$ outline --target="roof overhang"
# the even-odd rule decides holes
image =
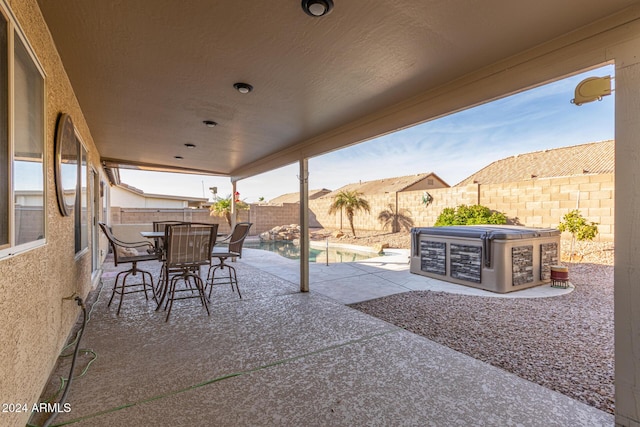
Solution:
[[[38,1],[56,44],[94,141],[106,166],[229,176],[238,180],[402,129],[606,63],[612,58],[607,51],[613,41],[636,36],[639,32],[640,6],[632,0],[594,0],[518,2],[473,2],[371,1],[364,9],[359,3],[346,0],[337,2],[331,14],[316,20],[303,13],[298,2],[283,4],[275,11],[271,5],[253,2],[192,0],[186,3],[164,0],[129,2],[72,0]],[[232,87],[237,81],[253,84],[253,92],[242,95]],[[206,119],[218,122],[214,128],[203,125]]]

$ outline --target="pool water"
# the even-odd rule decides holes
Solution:
[[[309,262],[326,263],[328,258],[328,263],[354,262],[384,255],[371,252],[355,250],[328,246],[328,253],[325,247],[322,249],[311,247],[309,251]],[[256,241],[245,241],[243,246],[246,248],[266,250],[280,255],[287,258],[296,260],[300,258],[300,249],[298,245],[288,241],[272,241],[268,242]]]

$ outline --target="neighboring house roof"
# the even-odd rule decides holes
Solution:
[[[273,199],[269,200],[269,204],[297,203],[299,203],[299,192],[294,192],[281,195]],[[332,191],[328,189],[323,188],[321,189],[313,190],[309,190],[309,200],[313,200],[331,192]]]
[[[114,186],[116,187],[133,193],[146,198],[160,199],[173,200],[177,200],[191,202],[206,203],[208,200],[208,198],[203,198],[186,196],[168,195],[158,194],[146,193],[142,190],[130,185],[121,182],[121,183]]]
[[[614,160],[615,144],[614,140],[604,141],[546,150],[517,155],[494,162],[455,185],[460,186],[474,183],[487,184],[493,184],[535,179],[581,175],[586,174],[609,174],[614,173],[615,159]]]
[[[368,194],[393,193],[408,190],[417,184],[424,183],[425,179],[434,179],[434,183],[429,185],[430,188],[438,188],[449,187],[448,184],[435,174],[431,173],[425,173],[406,176],[387,178],[377,180],[348,184],[330,193],[330,197],[341,191],[357,191],[363,194]]]

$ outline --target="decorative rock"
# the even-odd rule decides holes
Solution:
[[[261,241],[292,241],[300,238],[300,227],[296,224],[292,224],[290,225],[286,225],[273,227],[271,230],[261,233],[259,237]]]
[[[374,251],[375,251],[378,253],[383,253],[384,249],[388,248],[391,246],[387,243],[378,243],[373,246]]]
[[[340,230],[333,232],[332,235],[335,238],[341,238],[345,236],[345,234]]]

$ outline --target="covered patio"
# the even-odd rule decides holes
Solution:
[[[54,425],[112,426],[117,425],[344,426],[401,425],[430,426],[459,425],[494,426],[501,425],[546,426],[605,426],[613,424],[613,416],[346,306],[315,291],[298,293],[297,283],[276,276],[251,264],[258,256],[238,264],[243,300],[227,287],[215,287],[209,315],[193,300],[175,306],[168,324],[163,312],[155,312],[155,303],[140,294],[128,295],[119,317],[115,315],[116,306],[106,307],[116,270],[108,260],[81,346],[93,352],[80,354],[76,376],[91,362],[86,374],[76,379],[68,396],[72,411],[58,415]],[[42,399],[59,387],[59,376],[67,376],[70,360],[66,359],[59,365]],[[147,262],[141,268],[156,270],[159,263]]]
[[[0,403],[36,404],[80,313],[72,298],[83,298],[111,280],[106,241],[96,225],[109,219],[109,186],[117,182],[120,168],[229,176],[234,192],[244,179],[294,163],[298,165],[302,259],[291,281],[248,266],[243,272],[247,298],[240,301],[220,295],[209,318],[202,309],[176,308],[170,323],[144,302],[126,305],[120,317],[107,310],[101,293],[82,343],[102,354],[89,376],[73,385],[70,397],[73,410],[58,419],[90,425],[301,425],[425,425],[611,425],[614,418],[343,306],[313,291],[309,279],[308,159],[606,64],[615,64],[616,209],[615,214],[615,301],[616,425],[640,426],[640,250],[640,143],[640,7],[635,0],[543,0],[535,2],[393,1],[314,1],[313,9],[335,3],[329,14],[309,13],[309,1],[280,2],[176,0],[0,0],[0,120],[4,131],[0,140],[0,360]],[[25,425],[29,412],[0,412],[1,425]],[[31,192],[36,202],[25,208],[17,197],[28,177],[37,181]],[[67,158],[73,172],[70,187],[63,185],[59,172]],[[69,146],[71,157],[63,157],[62,145]]]

